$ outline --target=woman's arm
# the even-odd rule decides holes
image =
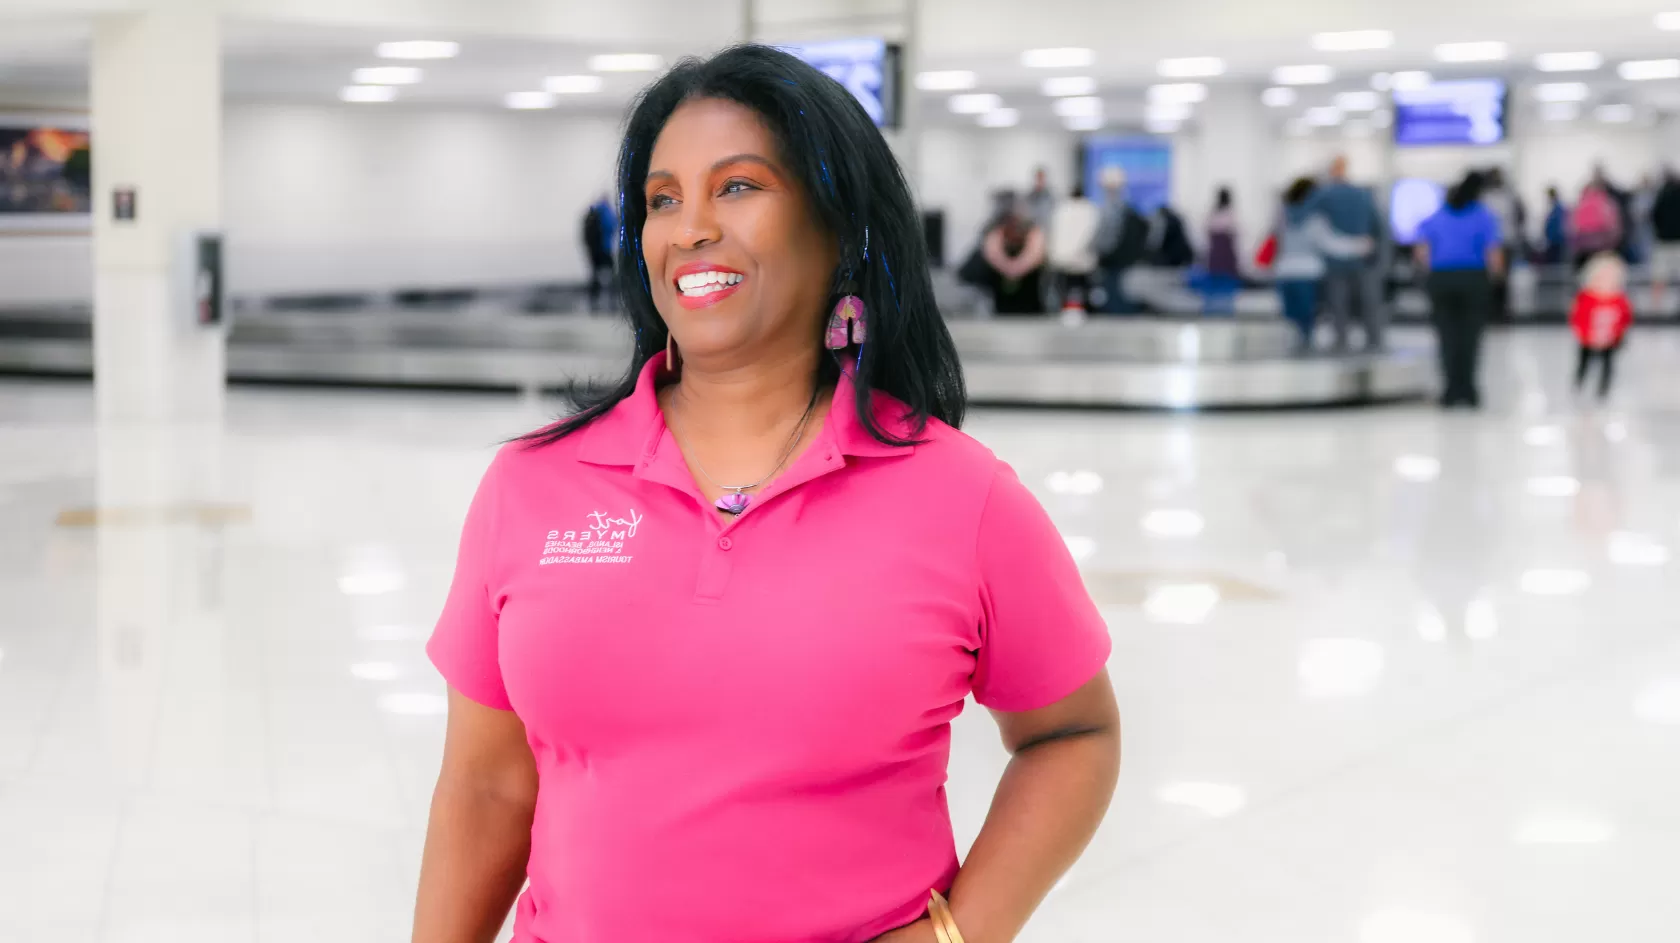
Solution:
[[[1374,244],[1372,238],[1366,235],[1345,235],[1336,231],[1323,216],[1313,216],[1308,221],[1306,229],[1315,246],[1324,254],[1338,258],[1360,258],[1370,254]]]
[[[1007,278],[1015,277],[1010,271],[1011,261],[1004,250],[1002,231],[1002,227],[998,226],[987,232],[982,241],[982,256],[991,267],[1001,275]]]
[[[514,713],[486,707],[451,689],[443,763],[434,793],[422,863],[413,936],[414,943],[490,943],[496,938],[526,878],[532,821],[537,794],[537,774],[523,725]]]
[[[955,921],[967,943],[1011,943],[1052,887],[1084,850],[1105,814],[1116,785],[1120,756],[1119,711],[1106,671],[1063,700],[1042,709],[1018,713],[993,713],[1012,757],[996,791],[987,819],[956,879],[949,897]],[[881,938],[884,943],[932,943],[937,939],[930,923],[925,920]]]

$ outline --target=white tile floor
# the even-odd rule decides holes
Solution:
[[[1609,409],[1576,408],[1564,393],[1570,347],[1561,332],[1529,331],[1496,337],[1489,352],[1487,413],[1443,415],[1421,404],[1354,411],[1198,416],[980,411],[970,426],[1033,482],[1080,555],[1117,638],[1111,670],[1126,714],[1127,759],[1118,800],[1094,846],[1028,931],[1030,941],[1194,943],[1623,943],[1673,939],[1680,920],[1674,861],[1680,846],[1680,561],[1680,332],[1650,331],[1631,340],[1618,399]],[[403,940],[441,732],[441,688],[420,647],[444,591],[464,502],[495,441],[540,419],[541,406],[497,397],[236,389],[222,429],[97,430],[85,386],[0,381],[0,942],[257,941],[272,943]],[[959,723],[951,795],[964,842],[975,832],[1003,757],[981,712]],[[98,529],[55,525],[61,510],[94,507],[130,514]],[[181,510],[169,520],[138,513],[161,505]]]

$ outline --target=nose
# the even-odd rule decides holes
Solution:
[[[676,231],[675,244],[683,250],[696,250],[720,241],[721,235],[712,201],[707,195],[685,200],[681,205],[681,219]]]

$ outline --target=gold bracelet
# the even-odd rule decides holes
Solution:
[[[935,889],[930,892],[931,896],[929,911],[930,917],[934,925],[937,937],[941,943],[966,943],[956,924],[947,900]]]

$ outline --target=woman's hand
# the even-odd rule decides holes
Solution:
[[[938,939],[934,929],[931,919],[925,918],[910,925],[896,929],[877,938],[873,943],[937,943]]]

